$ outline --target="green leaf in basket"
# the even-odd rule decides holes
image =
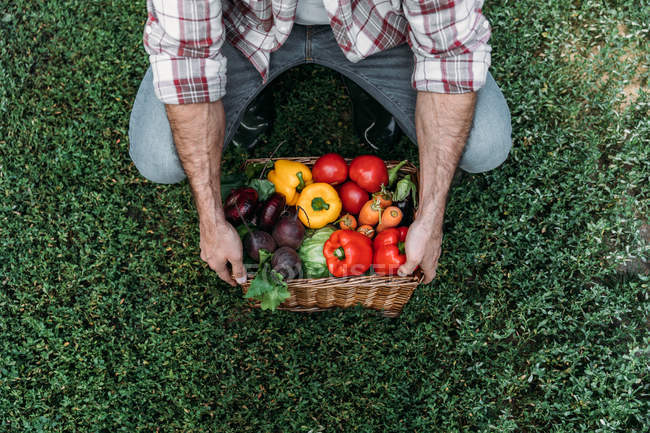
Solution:
[[[270,309],[273,311],[285,300],[290,296],[283,276],[271,268],[271,253],[261,248],[260,252],[260,264],[259,269],[248,290],[244,297],[248,299],[253,299],[260,301],[262,310]]]
[[[396,188],[393,194],[393,202],[399,202],[404,200],[411,194],[415,208],[417,208],[417,189],[415,184],[412,179],[411,175],[405,175],[401,180],[397,182]]]
[[[267,292],[262,295],[260,305],[262,310],[270,309],[273,311],[283,302],[288,298],[289,298],[290,294],[287,288],[287,283],[283,281],[283,285],[275,287],[274,289]],[[276,270],[271,272],[273,272],[277,274]],[[282,278],[281,274],[279,278]]]
[[[260,162],[249,164],[246,167],[244,172],[246,177],[250,180],[251,179],[259,177],[262,172],[268,167],[272,167],[273,163],[271,160],[266,162]]]
[[[275,191],[275,187],[273,183],[266,179],[251,179],[248,184],[249,186],[253,188],[258,192],[258,196],[260,201],[264,201],[268,199]]]

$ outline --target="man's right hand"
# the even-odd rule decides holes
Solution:
[[[246,270],[243,264],[243,253],[242,243],[238,234],[232,225],[227,222],[224,222],[214,226],[200,229],[200,239],[201,259],[207,263],[211,269],[215,271],[222,280],[233,286],[237,284],[242,284],[246,282]],[[228,263],[230,263],[232,271],[228,268]]]
[[[224,140],[225,120],[225,112],[221,100],[209,103],[178,105],[167,105],[166,108],[177,151],[191,187],[197,209],[199,220],[201,258],[216,272],[221,279],[233,286],[246,281],[246,275],[243,263],[242,244],[237,232],[224,218],[220,189],[221,157]],[[229,262],[232,272],[228,267]]]

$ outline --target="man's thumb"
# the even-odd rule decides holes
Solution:
[[[247,281],[247,277],[246,270],[241,259],[237,261],[231,262],[234,280],[239,284],[243,284]]]
[[[406,262],[399,267],[398,271],[398,275],[401,276],[405,276],[409,275],[413,273],[417,267],[419,263],[415,261],[411,260],[407,260],[407,262]]]

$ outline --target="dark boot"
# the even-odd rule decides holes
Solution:
[[[250,104],[246,109],[242,120],[231,142],[235,146],[244,149],[252,149],[259,141],[260,137],[271,129],[275,116],[275,109],[273,101],[273,93],[271,86],[267,86]]]
[[[367,144],[376,150],[383,148],[389,148],[398,144],[403,134],[392,114],[385,110],[382,105],[378,102],[353,81],[342,75],[343,82],[347,88],[352,103],[353,115],[353,122],[354,128],[358,136]]]

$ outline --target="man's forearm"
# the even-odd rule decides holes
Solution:
[[[418,92],[415,120],[420,159],[420,203],[418,211],[418,216],[436,223],[437,230],[441,230],[443,217],[447,194],[455,171],[463,151],[471,127],[476,97],[475,93],[453,94],[441,94],[425,92]]]
[[[220,170],[225,128],[225,114],[221,101],[209,103],[178,105],[166,105],[167,111],[177,151],[187,176],[194,196],[199,218],[201,258],[217,273],[222,280],[232,285],[243,284],[246,280],[246,272],[243,262],[241,241],[237,232],[230,224],[226,223],[221,203],[220,184]]]
[[[221,203],[220,184],[220,169],[225,127],[225,116],[222,103],[219,101],[208,103],[177,105],[166,105],[167,113],[178,154],[189,181],[195,199],[201,230],[210,230],[225,221]]]

